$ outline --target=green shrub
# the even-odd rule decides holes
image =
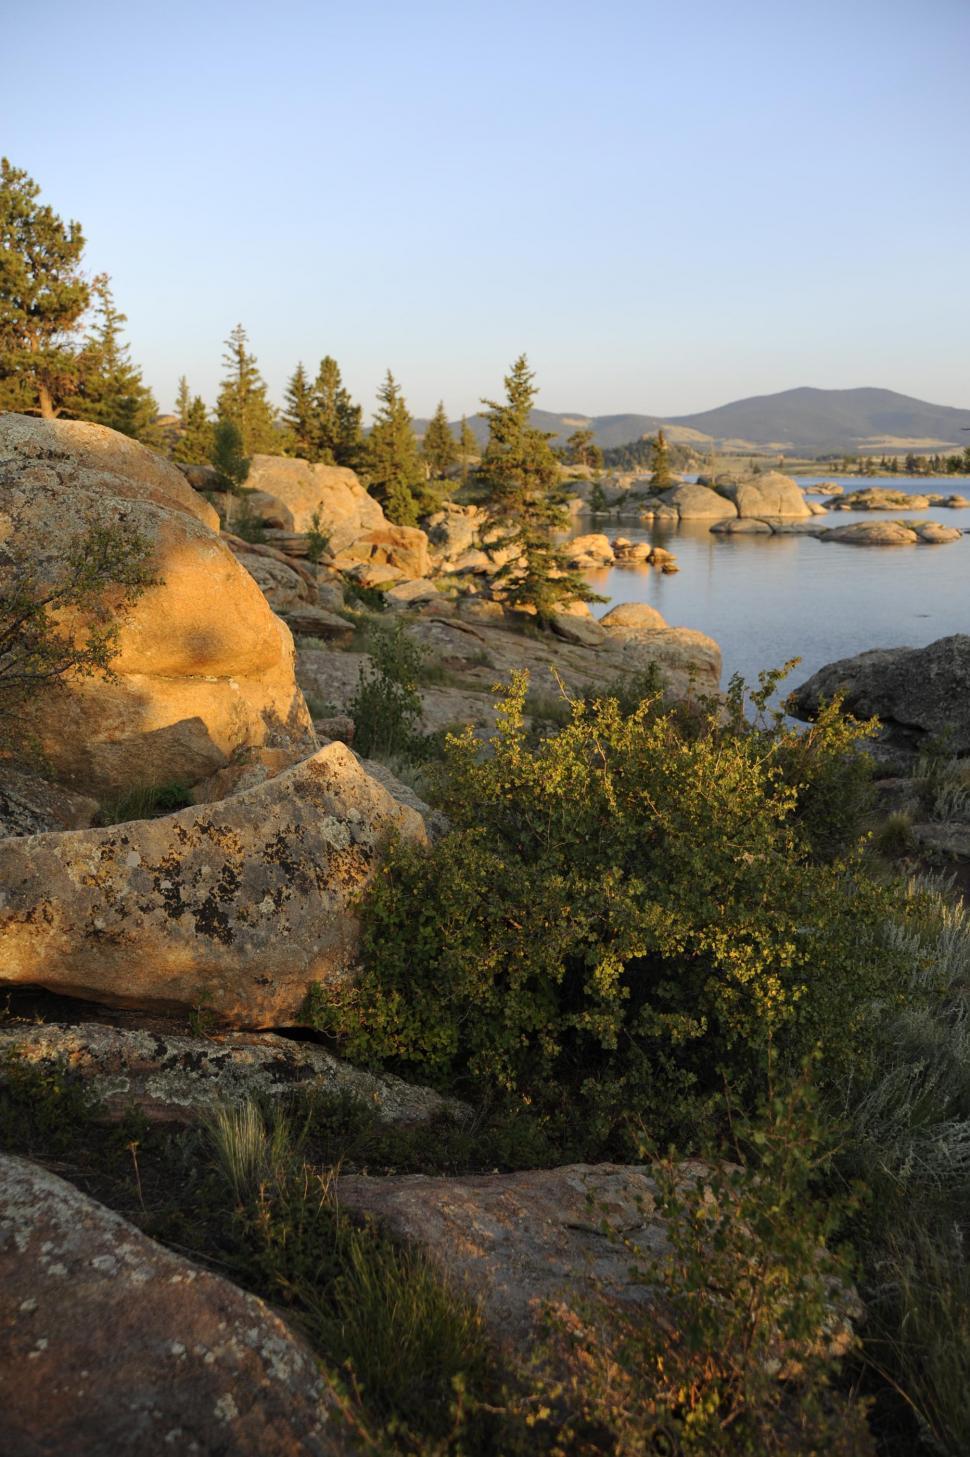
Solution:
[[[627,1147],[641,1127],[691,1140],[719,1101],[724,1078],[744,1102],[761,1090],[770,1056],[798,1059],[821,1038],[832,1061],[864,1053],[863,1009],[877,995],[893,998],[894,958],[882,943],[887,894],[861,877],[857,864],[826,863],[817,853],[811,816],[799,814],[809,791],[830,772],[831,744],[851,742],[854,731],[836,716],[819,725],[810,750],[795,754],[792,731],[779,723],[761,730],[715,711],[690,715],[648,699],[626,715],[615,700],[573,705],[571,721],[559,734],[530,747],[522,724],[527,682],[520,674],[501,703],[501,726],[486,755],[471,731],[452,741],[440,805],[454,828],[428,852],[398,846],[364,902],[363,977],[329,1017],[353,1056],[389,1061],[424,1078],[524,1099],[583,1128],[592,1148],[625,1131]]]
[[[78,533],[58,555],[40,567],[39,562],[9,547],[0,547],[0,747],[21,747],[30,732],[25,728],[24,709],[41,693],[58,688],[68,677],[112,677],[111,663],[117,651],[121,626],[129,608],[149,587],[160,584],[151,569],[152,543],[137,533],[115,525],[93,525]]]
[[[553,1377],[548,1394],[565,1389],[566,1424],[558,1433],[557,1453],[638,1457],[648,1453],[675,1453],[682,1457],[817,1457],[821,1453],[857,1457],[874,1452],[862,1404],[832,1389],[839,1362],[854,1344],[845,1316],[856,1313],[845,1266],[825,1248],[833,1218],[814,1194],[824,1139],[807,1082],[783,1096],[775,1097],[760,1117],[735,1127],[745,1163],[678,1165],[669,1159],[654,1165],[658,1191],[653,1217],[663,1220],[667,1252],[645,1254],[633,1241],[625,1240],[632,1282],[663,1293],[647,1306],[618,1308],[616,1301],[592,1305],[588,1312],[553,1310],[547,1362]],[[617,1241],[608,1209],[602,1210],[603,1233]],[[529,1402],[535,1406],[544,1388],[540,1378]]]
[[[371,624],[368,631],[370,662],[362,665],[359,682],[348,708],[355,725],[354,746],[362,756],[383,758],[392,755],[420,759],[423,749],[423,736],[419,729],[422,707],[418,681],[424,657],[423,649],[408,637],[399,621],[389,628]]]

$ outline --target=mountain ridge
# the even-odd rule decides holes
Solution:
[[[592,416],[580,411],[556,412],[534,409],[531,423],[553,435],[560,446],[575,429],[587,426],[602,449],[628,444],[663,427],[673,443],[691,444],[700,450],[715,448],[815,456],[840,451],[863,454],[963,449],[970,441],[970,409],[938,405],[895,391],[869,386],[840,390],[803,386],[779,392],[746,397],[706,411],[674,416],[630,412]],[[487,437],[487,420],[478,413],[467,421],[481,444]],[[420,433],[427,421],[414,422]]]

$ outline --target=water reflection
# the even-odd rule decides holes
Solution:
[[[801,657],[788,683],[797,684],[827,662],[873,647],[920,646],[951,633],[970,631],[970,536],[949,545],[888,548],[851,547],[802,536],[720,536],[709,532],[709,523],[688,523],[674,528],[601,518],[583,518],[575,534],[596,530],[662,546],[675,553],[681,571],[669,576],[649,567],[618,567],[586,573],[591,584],[612,602],[591,609],[599,616],[621,601],[645,602],[659,610],[670,624],[697,628],[718,640],[724,656],[724,683],[736,671],[753,683],[759,671]],[[970,480],[868,482],[857,477],[846,480],[847,491],[870,483],[927,492],[970,494]],[[970,529],[970,511],[936,507],[902,513]],[[821,525],[893,519],[894,513],[837,512]]]

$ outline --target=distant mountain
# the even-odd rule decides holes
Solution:
[[[970,410],[939,406],[889,390],[870,388],[827,390],[806,387],[740,400],[700,413],[668,418],[647,414],[588,415],[578,412],[560,414],[534,409],[531,423],[556,437],[554,443],[561,445],[576,428],[590,427],[598,444],[604,448],[622,445],[654,433],[662,425],[672,443],[693,444],[701,451],[714,444],[722,448],[813,456],[845,451],[850,453],[920,451],[965,447],[970,441]],[[487,440],[487,421],[477,413],[468,421],[480,444]],[[428,421],[414,421],[419,435]]]
[[[695,429],[714,438],[719,443],[747,443],[793,453],[802,452],[816,454],[840,450],[854,451],[931,448],[966,445],[970,437],[964,430],[970,426],[970,411],[936,405],[889,390],[870,388],[827,390],[805,387],[737,401],[708,411],[673,418],[670,423]]]
[[[688,427],[675,426],[658,416],[635,414],[606,415],[593,417],[577,412],[558,414],[542,410],[533,410],[529,418],[534,426],[554,436],[553,444],[560,445],[578,428],[592,428],[597,443],[604,448],[626,444],[645,435],[653,435],[660,426],[664,427],[672,441],[704,445],[709,443],[707,437]],[[488,436],[488,423],[481,414],[468,417],[468,423],[480,444],[484,444]],[[428,424],[426,419],[414,420],[414,428],[420,436]],[[460,421],[452,422],[452,427],[456,435],[460,429]]]

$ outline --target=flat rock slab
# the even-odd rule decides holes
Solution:
[[[386,838],[394,832],[421,843],[427,837],[422,819],[367,775],[350,749],[336,741],[296,766],[251,789],[168,816],[96,829],[0,840],[0,983],[30,984],[83,999],[159,1011],[204,1008],[234,1026],[255,1027],[296,1024],[310,983],[339,984],[352,974],[357,952],[356,896],[376,869]]]
[[[299,1091],[347,1094],[370,1107],[384,1123],[416,1124],[446,1111],[458,1116],[468,1112],[463,1105],[390,1075],[377,1077],[340,1061],[320,1046],[274,1035],[230,1033],[208,1038],[163,1034],[96,1023],[74,1025],[14,1023],[0,1027],[0,1086],[11,1058],[48,1069],[60,1066],[76,1075],[109,1116],[122,1116],[134,1106],[152,1121],[188,1122],[207,1114],[216,1105],[237,1104],[251,1099],[284,1099]]]
[[[332,1393],[312,1353],[263,1302],[168,1251],[52,1173],[20,1159],[0,1156],[0,1408],[3,1412],[2,1449],[6,1457],[191,1457],[328,1457],[353,1451],[334,1410]]]
[[[376,1178],[348,1175],[337,1182],[337,1198],[346,1210],[374,1215],[397,1236],[420,1246],[443,1275],[479,1299],[489,1326],[498,1337],[520,1344],[539,1326],[544,1308],[565,1299],[571,1304],[602,1295],[641,1305],[651,1299],[651,1288],[630,1279],[631,1254],[624,1241],[633,1242],[649,1266],[660,1260],[669,1248],[662,1222],[654,1216],[655,1185],[646,1167],[578,1164],[551,1170],[445,1178],[416,1175]],[[613,1238],[602,1230],[608,1219]]]

